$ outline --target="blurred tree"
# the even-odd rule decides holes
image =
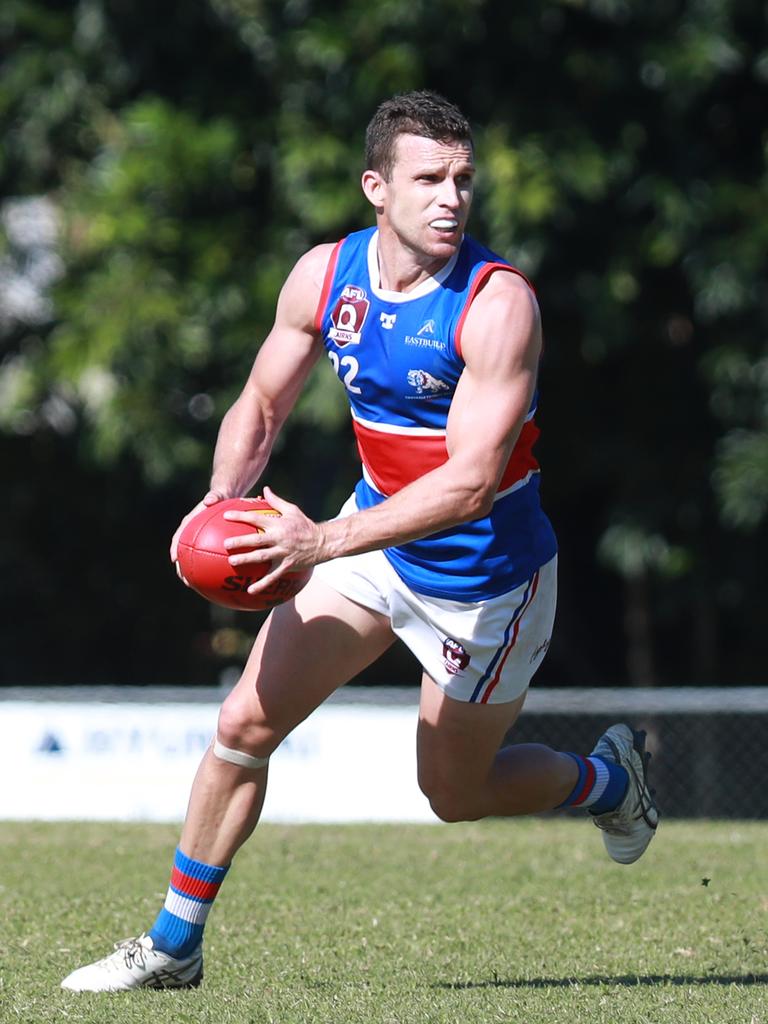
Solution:
[[[38,523],[22,554],[1,551],[20,602],[55,608],[57,587],[40,588],[24,560],[44,552],[43,563],[62,557],[39,509],[30,515],[34,473],[47,476],[37,493],[65,492],[66,515],[76,531],[97,494],[129,481],[129,505],[105,503],[104,534],[121,538],[133,555],[117,609],[78,588],[66,636],[81,636],[73,622],[95,615],[106,637],[143,601],[172,523],[203,489],[217,424],[244,377],[268,326],[280,282],[299,252],[371,221],[358,187],[364,125],[383,96],[418,86],[438,89],[461,104],[476,125],[481,170],[473,231],[537,280],[548,343],[542,369],[544,496],[562,542],[561,614],[549,660],[539,679],[558,683],[762,682],[767,608],[760,568],[768,507],[767,203],[765,10],[745,0],[176,0],[159,12],[143,0],[7,1],[0,12],[0,45],[7,51],[0,83],[0,444],[21,472],[7,514],[17,524]],[[319,367],[302,399],[268,476],[277,489],[316,515],[331,515],[356,476],[346,411],[326,367]],[[137,660],[113,672],[208,677],[239,647],[219,636],[191,596],[157,584],[153,644],[136,642]],[[16,673],[25,671],[19,634],[5,652]],[[176,636],[149,671],[145,652]],[[92,672],[109,672],[108,653],[91,653]]]

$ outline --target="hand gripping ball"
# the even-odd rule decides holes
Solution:
[[[262,498],[234,498],[224,500],[203,509],[187,522],[179,537],[177,559],[178,570],[190,587],[209,601],[232,609],[250,611],[264,611],[289,600],[305,586],[311,575],[312,569],[287,572],[276,579],[267,589],[256,594],[249,594],[247,588],[270,572],[270,562],[241,567],[240,571],[229,563],[228,556],[240,548],[228,551],[224,546],[225,539],[254,532],[254,527],[244,523],[224,519],[224,512],[230,510],[262,511],[275,516],[281,515]]]

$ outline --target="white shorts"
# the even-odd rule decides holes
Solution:
[[[389,617],[393,632],[404,641],[427,673],[449,697],[465,702],[502,703],[513,701],[523,694],[549,647],[555,615],[557,584],[557,556],[544,565],[525,583],[502,596],[476,602],[462,602],[426,596],[412,591],[399,577],[381,550],[339,558],[316,566],[313,575],[350,600]],[[345,515],[355,511],[354,498],[346,503],[340,514]]]

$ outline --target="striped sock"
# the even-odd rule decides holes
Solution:
[[[585,757],[571,752],[566,752],[576,763],[579,769],[579,776],[573,790],[559,808],[572,807],[589,808],[592,814],[598,815],[614,809],[620,804],[627,790],[628,776],[626,769],[621,766],[594,756]]]
[[[154,947],[176,958],[188,957],[201,941],[206,919],[228,868],[209,865],[189,858],[177,847],[170,883],[164,906],[148,934],[152,939]]]

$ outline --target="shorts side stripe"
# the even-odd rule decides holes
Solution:
[[[503,641],[495,653],[485,673],[478,683],[469,701],[476,702],[487,703],[491,694],[499,682],[505,663],[517,640],[521,620],[523,615],[532,602],[537,590],[540,572],[537,570],[531,579],[520,603],[514,612],[512,617],[505,630]]]

